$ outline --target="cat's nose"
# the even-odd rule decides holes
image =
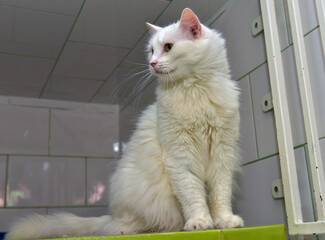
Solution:
[[[150,63],[153,68],[154,68],[157,63],[157,61],[154,61]]]

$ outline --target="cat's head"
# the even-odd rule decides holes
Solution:
[[[224,42],[218,33],[204,26],[190,9],[186,8],[183,11],[179,21],[166,27],[160,27],[147,23],[152,35],[148,45],[148,58],[149,68],[152,74],[156,76],[161,80],[176,81],[180,79],[185,79],[191,76],[199,75],[211,70],[213,63],[217,57],[217,52],[220,47],[224,48]],[[211,37],[215,38],[211,44]]]

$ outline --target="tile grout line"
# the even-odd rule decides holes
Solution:
[[[84,77],[75,77],[65,76],[59,75],[55,75],[55,77],[70,79],[77,80],[84,80],[93,81],[102,82],[106,80],[103,79],[90,78]]]
[[[13,154],[7,153],[5,154],[0,154],[0,156],[4,156],[3,155],[10,157],[8,156],[25,157],[47,157],[64,158],[87,158],[102,159],[111,160],[117,158],[113,156],[109,157],[105,156],[86,156],[68,155],[57,155],[39,154]]]
[[[259,150],[257,136],[256,123],[254,109],[254,103],[252,93],[253,93],[252,90],[251,77],[249,73],[248,78],[249,85],[250,97],[250,101],[252,109],[252,115],[254,127],[254,132],[256,148],[257,157],[259,160],[260,155],[259,154]]]
[[[36,9],[25,7],[15,6],[13,5],[3,4],[3,6],[10,7],[10,8],[14,8],[26,10],[39,12],[44,13],[59,15],[64,16],[75,17],[75,15],[63,13],[48,11],[50,10],[42,10]]]
[[[127,58],[133,51],[135,49],[145,36],[147,34],[148,30],[147,29],[143,35],[142,35],[131,49],[118,64],[112,71],[105,80],[99,87],[91,97],[88,101],[89,102],[91,102],[103,87],[108,81],[115,72],[117,69]],[[153,24],[157,22],[158,20],[162,15],[168,8],[173,1],[174,0],[171,0],[163,10],[153,22]]]
[[[251,70],[235,80],[237,82],[238,82],[245,77],[249,75],[253,72],[255,71],[266,63],[267,63],[267,60],[265,60],[265,61],[255,67]]]
[[[131,50],[132,48],[121,46],[108,45],[104,44],[94,43],[82,41],[72,40],[68,40],[69,43],[81,44],[88,45],[97,46],[110,48],[123,49],[127,50]]]
[[[56,58],[46,57],[42,56],[38,56],[28,55],[16,53],[0,52],[0,55],[6,55],[10,56],[23,57],[34,58],[41,59],[52,60],[56,60]]]
[[[86,207],[87,206],[81,205],[71,205],[53,206],[49,206],[43,205],[45,206],[12,206],[5,208],[7,210],[27,209],[51,209],[68,208],[77,208],[75,209],[82,208],[82,209],[89,208],[87,209],[92,208],[92,209],[99,208],[108,208],[108,205],[90,205]],[[1,209],[3,209],[4,208],[0,208]]]
[[[7,199],[8,193],[7,195],[8,186],[7,188],[8,184],[9,170],[9,154],[7,154],[6,157],[6,164],[5,179],[5,184],[4,199],[4,203],[3,207],[6,208],[7,206]]]
[[[255,160],[245,163],[241,165],[242,167],[245,166],[250,165],[257,162],[262,161],[275,156],[279,155],[278,151],[277,153],[272,154],[261,158],[259,158]],[[304,147],[307,143],[303,143],[305,144],[301,144],[294,147],[294,150]]]
[[[310,34],[312,33],[319,28],[319,25],[317,25],[317,26],[310,30],[305,34],[304,33],[304,37],[306,37]]]
[[[80,15],[83,8],[85,4],[86,0],[83,0],[82,4],[76,17],[68,34],[60,51],[57,58],[56,59],[45,82],[43,86],[39,95],[39,98],[41,98],[50,79],[53,73],[60,58],[66,46],[74,28]]]
[[[212,21],[209,25],[208,23],[208,27],[210,27],[223,15],[226,11],[226,9],[225,9],[213,20]]]
[[[280,153],[276,153],[269,155],[262,158],[258,159],[245,163],[241,165],[242,167],[256,163],[262,161],[266,160],[275,156],[278,156],[279,154]]]

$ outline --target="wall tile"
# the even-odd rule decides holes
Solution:
[[[23,0],[0,0],[0,3],[7,6],[23,8],[36,10],[41,11],[71,15],[77,15],[78,12],[82,2],[82,0],[68,0],[70,1],[60,0],[53,1],[49,0],[29,0],[28,2]]]
[[[41,109],[24,107],[0,105],[1,118],[0,119],[0,133],[1,131],[0,140],[0,153],[27,154],[47,154],[48,150],[48,146],[49,112],[47,109]]]
[[[98,207],[87,208],[83,207],[84,208],[52,208],[48,209],[48,215],[54,214],[57,213],[66,212],[74,214],[81,217],[97,217],[105,215],[110,213],[108,208]]]
[[[277,156],[275,156],[243,167],[243,173],[238,182],[240,191],[234,202],[235,210],[244,219],[246,227],[258,226],[276,224],[286,224],[286,218],[284,204],[284,199],[274,199],[272,195],[272,181],[281,178],[279,160]]]
[[[5,30],[5,34],[1,34],[0,39],[0,51],[13,54],[20,54],[34,56],[54,58],[58,56],[60,50],[72,26],[75,17],[55,14],[51,13],[4,6],[0,6],[0,12],[6,11],[5,15],[1,17],[6,25],[0,24],[0,28]]]
[[[79,158],[70,158],[66,157],[62,158],[54,157],[36,157],[10,156],[9,159],[8,186],[8,193],[7,191],[8,200],[7,205],[10,206],[60,206],[83,205],[85,204],[85,159]]]
[[[144,68],[139,66],[135,63],[130,63],[131,66],[127,66],[123,65],[119,66],[101,88],[98,93],[91,102],[109,103],[112,104],[112,103],[119,104],[123,103],[123,99],[121,99],[122,94],[126,89],[129,96],[132,90],[135,85],[141,78],[143,74],[137,74]]]
[[[244,0],[240,1],[232,1],[234,2],[219,18],[211,27],[221,32],[226,41],[226,46],[228,50],[228,55],[231,69],[234,81],[255,68],[266,60],[266,55],[264,39],[264,34],[259,34],[258,36],[254,37],[251,32],[251,27],[254,20],[261,14],[260,9],[260,5],[258,0]],[[280,45],[282,49],[288,45],[288,41],[285,17],[283,4],[281,0],[276,0],[276,12],[278,17],[277,22],[280,35]]]
[[[6,156],[0,156],[0,207],[2,207],[4,206],[5,190],[6,172]]]
[[[15,222],[24,217],[34,214],[40,214],[44,215],[46,213],[45,209],[40,208],[34,209],[30,208],[32,209],[0,209],[0,232],[5,232],[9,231],[10,226]]]
[[[268,112],[264,113],[262,109],[262,102],[263,96],[271,91],[270,86],[268,73],[268,69],[266,63],[259,68],[250,74],[251,84],[252,90],[253,108],[255,119],[256,130],[256,134],[258,145],[259,159],[273,154],[278,152],[275,126],[274,113],[272,110]]]
[[[143,111],[151,104],[155,102],[156,98],[155,91],[157,84],[156,80],[153,80],[139,95],[135,95],[134,98],[128,98],[132,101],[124,101],[128,103],[121,107],[120,116],[120,136],[121,142],[127,142],[131,136],[131,135],[136,128],[136,124]]]
[[[42,96],[43,98],[52,99],[68,100],[73,101],[88,102],[89,100],[95,92],[101,85],[103,81],[99,81],[93,80],[64,77],[52,77],[48,83]]]
[[[114,1],[95,0],[91,1],[86,1],[85,5],[71,36],[70,40],[80,41],[108,45],[132,48],[139,38],[147,29],[144,21],[153,22],[155,19],[165,7],[169,3],[166,1],[161,1],[139,0],[134,2],[126,0]]]
[[[148,69],[147,50],[146,52],[148,41],[150,40],[151,36],[150,32],[147,32],[139,42],[136,47],[132,49],[130,53],[122,64],[122,66],[125,66],[131,68],[136,68],[138,67],[142,69],[141,66],[141,64],[145,64],[144,68]],[[157,23],[156,23],[157,25],[159,24]]]
[[[53,60],[34,58],[8,55],[0,54],[0,70],[1,74],[0,89],[0,94],[5,94],[7,86],[12,89],[15,87],[23,87],[29,88],[36,89],[40,90],[48,76],[50,72],[52,66],[54,62]]]
[[[95,156],[103,156],[107,157],[116,156],[116,153],[114,152],[112,147],[115,142],[118,142],[118,115],[111,113],[106,113],[102,112],[89,114],[89,112],[83,111],[52,110],[51,127],[51,134],[50,153],[57,155]]]
[[[120,126],[119,133],[120,138],[120,142],[125,144],[126,143],[128,142],[132,134],[135,130],[138,117],[133,108],[133,106],[129,106],[131,107],[128,107],[124,110],[120,112],[120,118],[119,122]]]
[[[239,86],[241,90],[240,99],[240,138],[240,145],[242,163],[246,163],[257,159],[258,158],[257,154],[257,150],[255,134],[253,114],[252,108],[251,95],[249,78],[245,77],[239,81]]]
[[[106,159],[88,158],[87,161],[87,206],[99,205],[103,206],[104,205],[108,205],[108,193],[109,195],[108,183],[109,179],[115,170],[116,164],[117,166],[117,161],[112,159]]]
[[[312,91],[314,105],[315,109],[316,119],[318,130],[319,137],[325,137],[325,105],[323,104],[325,101],[325,94],[324,96],[325,88],[325,63],[322,48],[320,36],[319,29],[317,29],[307,36],[305,38],[306,51],[310,76]]]
[[[63,52],[53,73],[53,76],[68,77],[81,78],[85,78],[101,80],[105,80],[127,53],[129,51],[125,49],[114,48],[80,43],[75,43],[69,42],[65,47]]]
[[[221,32],[226,41],[226,46],[228,50],[228,56],[233,77],[234,80],[236,80],[266,60],[266,57],[264,43],[264,36],[261,34],[254,38],[251,32],[251,27],[253,20],[259,16],[260,14],[259,4],[257,0],[244,0],[240,1],[236,1],[211,27]]]

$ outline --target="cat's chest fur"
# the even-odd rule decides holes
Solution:
[[[213,131],[215,131],[222,126],[223,122],[224,109],[222,109],[212,101],[211,93],[205,89],[195,85],[187,87],[180,87],[167,91],[158,91],[158,123],[160,124],[159,128],[163,130],[171,129],[169,128],[173,127],[175,131],[177,129],[185,131],[190,131],[197,134],[205,134],[209,135]]]

